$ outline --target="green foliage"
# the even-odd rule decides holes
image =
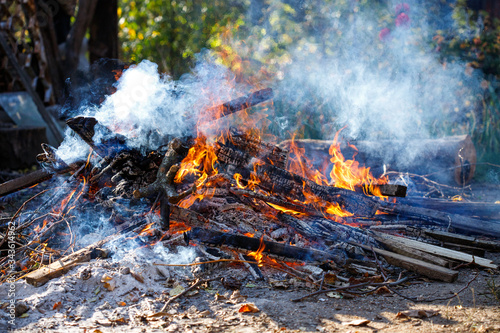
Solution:
[[[451,31],[439,31],[434,40],[444,62],[459,59],[467,62],[467,69],[471,72],[479,68],[484,74],[484,79],[481,83],[482,92],[477,96],[470,97],[479,101],[474,110],[467,114],[471,121],[469,131],[475,143],[482,161],[496,163],[500,162],[500,112],[500,56],[500,21],[489,16],[487,12],[475,12],[467,8],[465,0],[459,0],[453,14],[457,28]]]
[[[119,6],[119,37],[122,43],[122,58],[134,62],[138,62],[144,59],[148,59],[158,64],[161,71],[170,73],[175,78],[188,71],[193,62],[195,54],[199,53],[204,48],[208,47],[207,42],[213,32],[214,26],[223,25],[235,19],[244,8],[244,0],[225,1],[189,0],[175,0],[171,1],[153,0],[137,0],[133,1],[121,0]]]

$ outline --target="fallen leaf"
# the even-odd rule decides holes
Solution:
[[[255,288],[256,286],[256,285],[251,283],[247,283],[245,286],[245,287],[250,288]]]
[[[157,312],[153,314],[146,316],[149,318],[155,318],[167,316],[168,317],[172,317],[172,314],[170,314],[166,312]]]
[[[21,318],[25,318],[29,316],[29,314],[28,313],[24,313],[19,317]]]
[[[385,286],[383,286],[381,287],[375,291],[375,294],[388,294],[393,293]]]
[[[100,286],[97,286],[95,290],[92,292],[96,295],[99,294],[100,290]]]
[[[96,320],[96,323],[103,326],[111,326],[112,324],[112,322],[108,320]]]
[[[62,304],[59,300],[59,302],[54,303],[53,308],[53,310],[59,309],[62,305]]]
[[[243,313],[256,313],[261,311],[254,305],[249,303],[241,306],[238,312]]]
[[[139,274],[132,271],[130,273],[132,277],[136,280],[141,283],[144,283],[144,281],[143,277]]]
[[[396,314],[396,318],[402,319],[413,318],[418,318],[422,319],[430,317],[435,316],[439,313],[438,311],[428,310],[406,310],[408,311],[403,311],[399,312]]]
[[[96,296],[90,299],[89,300],[88,302],[91,303],[96,302],[98,299],[98,297]]]
[[[170,290],[169,295],[172,297],[176,296],[180,294],[185,291],[185,288],[181,285],[177,285],[177,286]]]
[[[371,322],[370,320],[364,319],[359,319],[348,322],[342,322],[342,325],[351,326],[364,326]]]
[[[342,299],[343,297],[343,295],[337,292],[330,292],[326,293],[326,296],[332,298]]]
[[[326,273],[324,277],[324,283],[329,284],[334,284],[337,280],[337,276],[334,274],[330,273]]]
[[[119,306],[123,306],[121,307],[126,306],[126,303],[122,301],[117,301],[117,305]]]

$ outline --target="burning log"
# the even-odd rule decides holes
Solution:
[[[432,178],[437,178],[441,175],[442,181],[453,181],[461,185],[468,184],[474,175],[476,162],[476,151],[471,139],[468,135],[462,135],[435,139],[415,140],[406,142],[385,140],[373,141],[355,141],[350,143],[342,142],[340,147],[344,156],[355,156],[356,160],[370,168],[376,177],[384,172],[382,167],[386,165],[388,169],[400,172],[408,172],[423,175],[435,174]],[[280,148],[289,149],[294,144],[300,149],[304,149],[304,154],[314,165],[317,169],[321,168],[323,161],[328,160],[330,156],[329,149],[334,141],[308,140],[288,140],[280,143]]]
[[[298,247],[256,238],[249,237],[237,234],[221,232],[203,228],[195,227],[185,234],[186,241],[193,240],[197,241],[209,246],[223,246],[239,250],[257,252],[260,248],[263,253],[282,260],[296,260],[306,262],[312,262],[323,263],[327,261],[332,261],[338,265],[344,265],[346,258],[342,253],[329,252],[325,252],[313,249],[306,249]]]
[[[321,185],[285,170],[259,160],[255,158],[243,151],[234,149],[219,142],[218,148],[216,153],[219,161],[228,165],[227,172],[231,174],[240,173],[244,180],[250,180],[251,173],[262,182],[258,185],[272,192],[277,193],[289,198],[304,201],[307,199],[304,194],[304,192],[310,193],[327,202],[337,203],[344,209],[355,215],[372,216],[376,210],[376,203],[370,198],[356,192],[334,187]]]

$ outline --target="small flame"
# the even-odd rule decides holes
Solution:
[[[296,211],[292,209],[283,207],[278,205],[267,202],[266,203],[277,210],[281,211],[288,214],[292,214],[298,216],[300,216],[307,215],[301,212]]]
[[[247,254],[250,256],[254,257],[257,262],[258,262],[258,266],[261,267],[263,266],[262,262],[263,256],[262,252],[264,251],[265,247],[265,245],[263,239],[264,235],[262,235],[260,239],[259,249],[258,247],[257,251],[253,251]]]

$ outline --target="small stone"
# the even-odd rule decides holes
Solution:
[[[129,273],[131,272],[129,267],[123,266],[125,267],[121,267],[119,270],[119,273],[123,275],[131,274]]]
[[[20,317],[21,315],[25,313],[30,309],[28,305],[26,303],[22,302],[17,302],[15,306],[15,315],[16,317]]]

